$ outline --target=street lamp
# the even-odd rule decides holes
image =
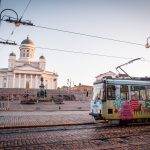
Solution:
[[[1,20],[7,21],[11,23],[14,22],[15,26],[17,26],[17,28],[20,24],[20,20],[19,20],[17,12],[12,9],[5,9],[1,11],[0,14],[0,22],[1,24]],[[16,18],[12,17],[5,15],[2,16],[2,13],[6,11],[10,11],[14,13],[15,13],[16,17],[14,17]],[[8,18],[4,20],[4,17],[6,17]]]
[[[148,41],[150,38],[149,36],[147,39],[147,44],[146,42],[145,48],[150,48],[150,43],[149,45]]]
[[[28,20],[22,21],[22,15],[21,18],[19,18],[17,12],[12,9],[5,9],[1,11],[0,14],[0,24],[2,20],[10,23],[14,23],[16,27],[20,26],[21,25],[19,24],[24,25],[34,26],[32,22],[31,24],[31,21]],[[2,13],[6,11],[12,11],[16,16],[17,17],[12,17],[7,15],[3,15],[2,17]]]

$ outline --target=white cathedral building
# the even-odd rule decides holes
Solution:
[[[19,48],[20,50],[20,57],[17,61],[16,56],[16,55],[14,52],[10,53],[8,61],[8,68],[0,68],[0,88],[26,88],[26,85],[28,85],[30,89],[31,88],[35,89],[39,88],[41,75],[44,79],[44,84],[46,89],[56,89],[57,87],[57,79],[58,75],[56,73],[47,71],[45,69],[46,64],[46,60],[44,56],[43,55],[39,57],[39,61],[35,61],[34,58],[35,50],[35,46],[32,40],[28,39],[30,38],[28,36],[27,39],[23,40]]]

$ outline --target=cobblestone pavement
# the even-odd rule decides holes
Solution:
[[[150,126],[145,126],[117,127],[105,127],[99,124],[100,125],[91,125],[69,126],[65,126],[40,128],[13,129],[1,129],[0,132],[1,133],[0,140],[0,149],[3,150],[86,150],[102,150],[100,149],[107,150],[131,150],[135,149],[140,150],[149,150],[150,148]]]
[[[94,122],[94,118],[89,115],[89,111],[55,111],[51,112],[41,111],[25,112],[19,111],[1,111],[0,114],[0,128],[19,127],[24,127],[39,126],[43,126],[60,125],[79,124],[95,123]]]
[[[12,111],[56,111],[61,109],[62,110],[72,111],[73,110],[84,110],[89,111],[90,109],[90,101],[64,101],[63,104],[59,105],[60,104],[56,104],[53,102],[41,102],[30,105],[24,104],[20,104],[20,100],[15,100],[17,101],[2,101],[0,102],[4,104],[0,106],[5,108],[0,108],[1,111],[1,109],[6,110],[9,106],[9,110]]]

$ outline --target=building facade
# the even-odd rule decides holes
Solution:
[[[85,85],[79,84],[79,85],[72,87],[71,86],[71,90],[79,91],[83,92],[84,91],[92,92],[93,90],[93,86]]]
[[[8,68],[0,68],[0,88],[26,88],[26,85],[28,85],[30,89],[31,88],[35,89],[39,88],[41,75],[44,79],[44,84],[46,89],[57,89],[57,80],[58,76],[56,73],[47,71],[45,70],[46,64],[46,60],[44,56],[40,56],[38,61],[35,61],[34,58],[35,50],[35,46],[32,40],[28,39],[30,38],[28,36],[27,39],[23,40],[19,48],[20,50],[20,54],[19,59],[16,59],[16,55],[14,52],[10,53],[8,61]]]
[[[96,81],[99,80],[101,80],[108,77],[109,79],[109,77],[112,78],[116,78],[117,76],[117,74],[111,71],[108,71],[108,72],[101,74],[100,73],[97,77],[96,75]]]

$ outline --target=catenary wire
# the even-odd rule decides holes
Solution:
[[[95,56],[104,57],[111,58],[122,59],[131,60],[136,58],[130,57],[125,57],[121,56],[109,55],[96,53],[92,53],[79,51],[69,50],[63,49],[49,48],[37,46],[34,48],[39,49],[52,51],[63,52],[68,53],[79,54],[86,55]],[[145,61],[150,63],[150,60],[144,59],[146,58],[140,57],[142,58],[138,61]],[[14,45],[20,47],[20,45],[18,44]]]
[[[31,2],[31,0],[29,0],[28,4],[27,5],[22,14],[20,20],[22,19],[29,6]]]
[[[62,49],[50,48],[38,47],[38,46],[34,48],[45,50],[43,49],[53,51],[63,52],[72,53],[78,54],[89,55],[98,56],[105,57],[109,57],[112,58],[110,57],[114,58],[127,59],[133,59],[133,58],[118,56],[109,55],[94,53],[93,53],[78,51],[68,50]]]
[[[16,26],[15,26],[9,35],[6,41],[8,41],[10,38],[14,33],[16,29]],[[31,1],[32,0],[29,0],[29,1],[25,9],[24,10],[20,19],[21,20],[27,9],[28,8]],[[2,50],[3,49],[5,45],[3,45],[1,49]],[[1,0],[0,1],[1,3]]]
[[[85,36],[93,38],[97,38],[101,39],[108,40],[116,42],[124,43],[129,44],[141,46],[146,46],[144,44],[133,42],[120,40],[116,39],[110,38],[99,36],[88,34],[77,32],[71,31],[60,29],[48,27],[41,26],[37,25],[32,25],[35,27],[45,29],[57,31],[66,33],[80,35],[81,36]]]
[[[116,39],[106,37],[94,35],[83,33],[77,32],[66,30],[56,28],[48,27],[37,25],[31,25],[31,27],[34,27],[44,29],[56,31],[67,33],[72,34],[83,36],[87,36],[88,37],[100,39],[112,41],[117,42],[128,44],[140,46],[145,46],[145,44],[134,42],[127,41]],[[6,20],[2,20],[0,21],[4,21]]]
[[[110,40],[111,41],[123,43],[136,45],[141,46],[145,46],[145,44],[138,43],[134,42],[127,41],[116,39],[104,37],[100,36],[94,35],[83,33],[77,32],[66,30],[60,29],[49,27],[42,26],[38,25],[32,25],[35,27],[45,29],[52,30],[56,31],[63,32],[71,34],[77,34],[75,35],[85,36],[93,38],[98,38],[106,40]],[[21,16],[20,21],[28,8],[31,2],[31,0],[29,0],[29,1]],[[0,0],[0,4],[1,4],[1,0]],[[13,30],[12,33],[14,32]]]
[[[129,59],[127,60],[136,59],[132,57],[133,58],[130,57],[116,56],[103,54],[93,53],[78,51],[68,50],[62,49],[48,48],[40,47],[36,46],[38,47],[34,47],[38,49],[44,49],[42,50],[46,49],[44,50],[56,51],[61,52],[72,53],[86,55],[97,56],[110,58],[123,59]],[[141,57],[140,61],[143,61],[150,62],[150,60],[144,59],[146,58]]]

